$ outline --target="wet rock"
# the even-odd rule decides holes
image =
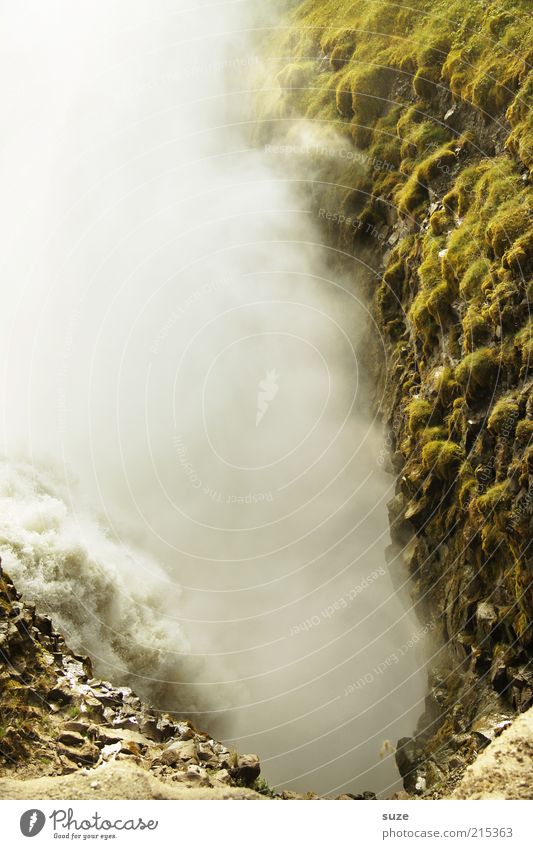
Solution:
[[[109,745],[113,745],[120,742],[122,738],[120,734],[113,733],[113,731],[107,728],[99,727],[96,736],[97,741],[105,746]]]
[[[94,693],[94,697],[99,703],[105,707],[115,708],[119,707],[121,703],[121,699],[112,693],[106,692],[93,691]]]
[[[144,735],[134,731],[112,728],[98,727],[95,732],[97,742],[104,745],[111,745],[122,742],[126,744],[133,743],[146,747],[148,742]]]
[[[440,784],[444,778],[444,774],[443,772],[434,761],[430,760],[425,763],[425,778],[428,788],[434,787]]]

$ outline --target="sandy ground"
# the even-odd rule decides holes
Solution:
[[[171,800],[176,799],[266,799],[253,791],[245,788],[228,787],[212,788],[181,782],[163,782],[137,765],[121,761],[107,764],[91,770],[79,770],[68,775],[23,780],[10,778],[0,779],[0,799],[126,799],[130,800],[153,799]],[[533,708],[521,716],[481,753],[474,763],[469,767],[449,799],[533,799]]]
[[[467,770],[450,798],[455,799],[533,799],[533,707],[527,712],[516,718],[512,724],[478,756],[476,760]]]
[[[243,799],[263,799],[266,798],[246,788],[225,787],[217,788],[203,787],[177,782],[171,784],[162,782],[147,771],[133,764],[120,763],[114,762],[89,771],[77,771],[68,775],[25,780],[7,779],[0,779],[0,799],[67,799],[72,800],[95,799],[122,799],[133,800],[156,799],[168,800],[179,799],[216,799],[220,800]]]

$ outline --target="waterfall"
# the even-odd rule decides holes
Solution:
[[[350,274],[340,274],[290,156],[253,146],[248,94],[258,58],[246,37],[251,4],[178,0],[29,1],[3,10],[11,51],[2,55],[2,88],[10,120],[4,128],[1,210],[5,291],[0,330],[3,397],[0,554],[20,589],[56,619],[74,649],[91,654],[99,675],[129,684],[160,709],[184,712],[240,749],[258,752],[270,784],[331,794],[372,789],[388,794],[399,780],[388,741],[412,732],[424,692],[422,628],[392,585],[383,553],[389,541],[386,508],[394,484],[382,469],[382,436],[369,408],[359,345],[367,309],[358,295],[355,263]]]

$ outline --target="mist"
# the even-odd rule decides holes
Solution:
[[[408,604],[393,589],[383,553],[389,542],[386,507],[394,485],[382,468],[382,434],[369,409],[359,350],[366,311],[356,292],[357,265],[341,276],[287,158],[255,147],[248,92],[259,61],[246,38],[254,4],[176,0],[50,0],[1,3],[3,49],[0,54],[3,102],[1,197],[3,288],[0,334],[2,381],[0,554],[21,590],[58,621],[73,648],[92,655],[98,674],[133,687],[158,709],[183,712],[242,751],[257,751],[270,785],[330,794],[374,790],[386,795],[399,781],[388,741],[412,732],[424,700],[424,635]]]

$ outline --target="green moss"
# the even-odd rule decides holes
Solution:
[[[533,366],[533,322],[530,321],[517,333],[514,339],[514,347],[516,351],[520,367],[520,377],[524,378],[529,375]]]
[[[531,105],[533,98],[533,72],[530,72],[524,84],[507,111],[506,116],[512,130],[506,141],[506,146],[513,156],[517,156],[530,172],[533,168],[533,147],[531,143],[533,136],[533,112]]]
[[[440,254],[444,243],[441,239],[427,239],[423,247],[423,259],[418,270],[418,275],[420,282],[420,287],[411,307],[409,314],[410,319],[421,336],[426,338],[435,326],[445,321],[449,310],[451,295],[447,283],[443,280],[441,258]]]
[[[447,441],[448,435],[447,427],[441,426],[425,427],[419,434],[419,439],[422,445],[425,445],[430,442],[437,441]]]
[[[433,405],[424,399],[418,398],[413,398],[407,405],[408,424],[410,433],[413,435],[422,429],[426,427],[435,415],[435,409]]]
[[[475,299],[479,300],[482,293],[482,286],[490,271],[491,267],[490,261],[485,257],[480,257],[468,266],[459,283],[459,292],[462,298],[468,301]]]
[[[435,211],[430,219],[430,225],[432,233],[437,236],[443,235],[445,233],[450,229],[451,225],[450,217],[445,209]]]
[[[522,236],[527,228],[527,221],[523,207],[520,202],[513,200],[502,209],[497,212],[489,223],[486,232],[486,239],[492,250],[497,257],[503,257],[504,253],[509,249],[520,236]]]
[[[497,510],[505,506],[508,492],[508,484],[506,480],[505,482],[495,484],[488,489],[484,494],[478,497],[477,502],[477,506],[480,512],[486,517],[493,513]]]
[[[431,149],[435,149],[451,139],[448,131],[435,121],[421,120],[426,114],[426,109],[422,103],[401,114],[396,125],[396,133],[402,141],[400,151],[402,158],[422,156],[428,153]]]
[[[424,100],[428,101],[437,95],[438,89],[442,86],[440,72],[437,68],[429,66],[418,68],[413,80],[413,88],[416,94]]]
[[[378,119],[386,109],[390,102],[389,98],[393,75],[393,70],[388,66],[359,64],[354,66],[350,65],[346,70],[342,72],[336,87],[336,106],[338,111],[343,117],[351,119],[353,139],[358,146],[365,148],[369,146],[373,137],[373,128]]]
[[[515,437],[517,445],[521,448],[531,444],[533,441],[533,420],[522,420],[517,424]]]
[[[477,490],[477,482],[475,478],[472,474],[467,474],[461,481],[458,493],[458,499],[460,507],[464,510],[468,505],[474,496]]]
[[[488,428],[494,433],[502,435],[509,436],[514,433],[520,410],[518,402],[514,397],[510,396],[499,399],[491,411],[488,421]]]
[[[457,161],[457,157],[452,147],[456,146],[456,142],[444,144],[421,162],[417,170],[418,179],[429,188],[435,179],[449,176]]]
[[[448,407],[455,399],[460,386],[455,379],[454,372],[452,368],[448,366],[439,366],[431,372],[427,381],[429,389],[436,397],[440,406],[444,408]]]
[[[307,86],[312,75],[312,70],[313,66],[309,63],[290,63],[282,69],[278,75],[277,80],[281,88],[291,91],[297,89],[303,89]]]
[[[455,375],[458,381],[467,391],[469,395],[474,397],[482,393],[490,391],[493,387],[498,371],[498,363],[494,349],[484,347],[466,356],[458,365],[455,370]]]
[[[529,274],[533,269],[533,227],[530,227],[516,239],[510,247],[505,252],[502,257],[502,263],[503,267],[509,269],[513,274],[523,276]]]
[[[479,346],[487,343],[492,338],[493,330],[488,311],[480,309],[474,302],[468,309],[462,321],[462,325],[464,337],[464,349],[465,353],[471,353]]]
[[[457,160],[456,154],[450,148],[450,144],[445,144],[419,162],[417,166],[405,184],[400,186],[394,194],[394,199],[398,208],[403,214],[411,215],[426,203],[428,198],[428,189],[438,180],[449,179]]]
[[[436,475],[436,477],[442,480],[450,480],[455,477],[460,466],[464,459],[464,452],[460,445],[448,440],[434,440],[429,442],[422,448],[422,458],[423,464],[426,470]]]

